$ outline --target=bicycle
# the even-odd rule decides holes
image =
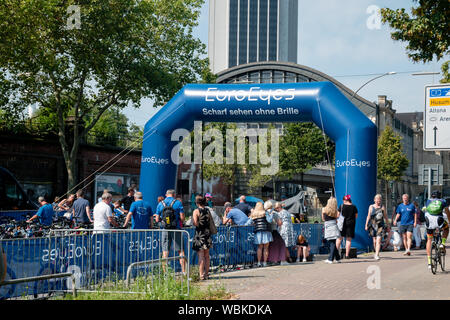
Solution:
[[[431,247],[431,270],[433,274],[436,274],[438,263],[440,266],[442,271],[444,272],[445,270],[445,249],[441,248],[442,242],[442,232],[441,228],[437,228],[434,230],[433,237]]]

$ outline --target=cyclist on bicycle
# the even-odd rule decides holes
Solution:
[[[439,228],[443,230],[441,249],[445,252],[445,244],[447,237],[449,233],[449,227],[448,223],[445,219],[443,214],[444,210],[448,218],[450,213],[445,200],[441,198],[441,193],[438,191],[433,191],[431,198],[426,201],[426,206],[423,210],[425,214],[427,238],[426,249],[428,261],[428,268],[431,269],[431,245],[433,237],[434,229]]]

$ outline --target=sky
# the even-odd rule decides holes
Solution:
[[[412,0],[399,0],[393,1],[381,0],[299,0],[298,39],[298,63],[315,69],[331,76],[349,88],[355,91],[368,81],[377,76],[394,70],[396,74],[382,77],[371,82],[364,86],[357,94],[370,101],[377,101],[378,95],[386,95],[388,99],[393,101],[393,108],[400,112],[407,112],[424,111],[425,85],[439,84],[442,75],[425,75],[415,76],[411,73],[424,72],[440,72],[441,64],[450,58],[448,55],[439,61],[434,61],[430,63],[414,63],[406,56],[406,43],[392,40],[390,35],[391,31],[388,25],[378,24],[373,8],[406,8],[408,13],[413,4]],[[128,108],[124,111],[130,122],[143,126],[158,111],[149,100],[144,100],[140,109]],[[208,16],[209,0],[206,0],[202,8],[198,27],[195,30],[194,35],[207,45],[208,41]]]

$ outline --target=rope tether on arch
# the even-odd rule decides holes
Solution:
[[[319,99],[316,99],[317,104],[318,108],[321,125],[321,129],[325,147],[327,155],[327,160],[330,165],[329,171],[330,173],[331,181],[332,179],[333,193],[334,197],[336,197],[336,194],[335,181],[331,167],[332,162],[331,161],[329,152],[326,140],[326,136],[324,130],[324,126],[321,112],[320,103]]]
[[[126,153],[100,173],[99,176],[103,175],[105,173],[116,164],[122,160],[126,156],[133,151],[136,150],[140,143],[142,143],[150,137],[156,132],[155,127],[156,127],[169,116],[171,115],[185,104],[181,104],[173,110],[163,119],[156,123],[147,131],[147,135],[144,133],[142,140],[138,138],[131,143],[131,147],[135,144],[137,145],[130,148]],[[66,193],[59,197],[60,199],[66,196],[76,189],[86,181],[96,174],[106,166],[117,158],[124,152],[128,149],[124,147],[124,149],[96,170],[83,180],[70,189]],[[93,178],[92,180],[83,186],[84,188],[88,186],[94,182]]]

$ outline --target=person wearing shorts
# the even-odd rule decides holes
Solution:
[[[427,200],[425,209],[424,207],[422,211],[425,211],[425,218],[427,238],[426,251],[427,251],[428,267],[430,270],[431,266],[431,243],[433,238],[433,234],[436,228],[439,228],[443,230],[441,248],[445,251],[445,245],[449,232],[449,226],[443,214],[445,212],[448,219],[450,212],[447,206],[448,204],[445,199],[441,199],[441,195],[439,191],[434,191],[431,196],[431,198]]]
[[[402,236],[404,245],[405,247],[405,251],[404,255],[411,256],[411,251],[410,253],[412,243],[413,231],[417,224],[417,216],[415,213],[415,208],[414,204],[410,203],[408,194],[402,194],[402,202],[397,208],[396,212],[397,214],[393,224],[396,226],[399,218],[401,223],[399,227],[399,232]]]
[[[163,230],[161,234],[162,248],[163,254],[163,258],[169,258],[169,252],[173,243],[173,250],[178,252],[180,257],[180,263],[183,274],[186,272],[185,269],[186,264],[184,258],[183,237],[183,233],[175,230],[182,230],[182,226],[185,218],[183,206],[181,202],[175,198],[175,190],[169,189],[166,193],[166,198],[158,203],[155,216],[156,222],[157,223],[161,221],[162,212],[164,208],[164,204],[168,206],[172,205],[175,212],[176,220],[176,229],[172,230]],[[163,265],[164,270],[168,260],[164,260]]]

